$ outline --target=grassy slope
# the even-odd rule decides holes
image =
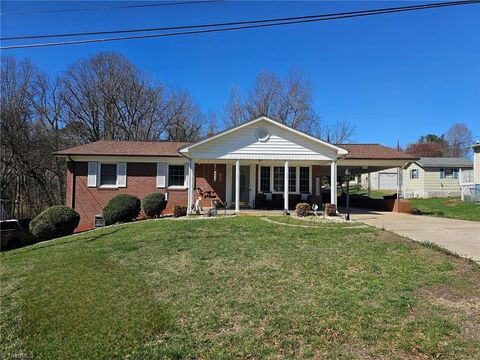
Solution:
[[[409,200],[413,207],[418,208],[424,215],[441,216],[450,218],[476,221],[480,221],[480,202],[462,202],[460,198],[431,198],[429,199],[411,199]]]
[[[256,218],[238,217],[226,219],[179,221],[162,220],[117,226],[12,251],[1,255],[2,286],[1,349],[4,354],[25,353],[44,358],[121,358],[129,354],[131,359],[154,358],[205,358],[326,357],[357,358],[361,357],[412,358],[419,356],[457,358],[480,357],[479,325],[480,275],[478,265],[403,239],[388,232],[367,228],[323,227],[301,228],[268,223]]]

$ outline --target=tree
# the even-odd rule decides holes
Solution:
[[[64,198],[65,174],[64,162],[53,158],[52,153],[66,145],[61,128],[61,112],[62,104],[58,94],[57,80],[52,81],[27,60],[19,61],[11,57],[4,57],[1,63],[1,96],[0,123],[2,147],[0,173],[2,194],[8,195],[11,200],[8,211],[10,216],[32,216],[40,212],[44,207],[63,202]]]
[[[472,140],[472,133],[470,129],[466,125],[462,123],[457,123],[450,127],[450,128],[445,135],[445,138],[449,145],[449,156],[456,157],[464,157],[468,156],[468,152],[467,147]]]
[[[284,124],[303,131],[310,132],[318,119],[318,116],[314,110],[312,89],[310,81],[296,70],[291,70],[288,74],[285,79],[280,79],[275,73],[264,71],[260,72],[257,77],[254,86],[244,98],[238,88],[234,86],[231,91],[230,96],[224,108],[225,113],[223,117],[224,122],[227,127],[233,127],[252,119],[262,116],[267,116]]]
[[[433,143],[412,143],[414,144],[409,144],[406,149],[407,153],[417,157],[442,157],[443,154],[442,151],[437,144]]]
[[[340,120],[342,121],[337,121],[330,124],[326,124],[324,125],[319,123],[317,124],[321,126],[315,127],[314,134],[318,137],[330,143],[339,144],[351,142],[353,137],[355,133],[355,127],[349,122],[345,120]]]

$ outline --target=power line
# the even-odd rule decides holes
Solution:
[[[112,9],[130,9],[135,8],[156,7],[169,6],[182,5],[197,4],[214,2],[223,1],[221,0],[199,0],[197,1],[183,1],[165,2],[149,4],[124,5],[119,6],[97,7],[85,8],[63,9],[39,10],[30,11],[24,12],[19,12],[1,13],[0,16],[21,15],[33,14],[52,13],[78,12],[85,11],[111,10]]]
[[[249,24],[247,25],[199,30],[154,34],[94,39],[87,39],[71,41],[67,41],[44,43],[15,45],[0,47],[0,50],[41,47],[70,45],[129,40],[179,36],[186,35],[221,32],[257,28],[270,27],[306,23],[341,19],[368,16],[410,11],[422,10],[443,7],[475,4],[480,2],[480,0],[470,0],[468,1],[459,1],[443,3],[429,4],[391,8],[366,10],[362,11],[353,12],[343,15],[333,16],[330,14],[316,15],[308,17],[297,17],[302,20],[284,21],[279,21],[275,19],[247,21],[236,23]],[[205,25],[188,25],[189,28],[207,27],[222,26],[217,24],[209,24]]]
[[[257,20],[229,22],[208,24],[188,25],[183,26],[161,27],[132,29],[105,31],[82,32],[76,33],[47,34],[41,35],[29,35],[10,37],[6,37],[0,38],[3,41],[47,38],[64,37],[89,36],[115,34],[159,31],[182,30],[200,28],[220,27],[264,23],[291,21],[324,18],[362,14],[404,11],[412,10],[451,6],[455,6],[461,4],[467,4],[480,2],[477,0],[468,0],[466,1],[456,1],[433,4],[416,5],[375,9],[356,11],[335,13],[321,14],[303,16],[263,19]]]

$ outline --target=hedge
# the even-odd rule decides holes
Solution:
[[[142,202],[143,210],[146,215],[151,218],[158,217],[166,207],[165,195],[162,193],[152,193],[146,196],[145,196]]]
[[[120,194],[111,199],[105,207],[102,213],[105,225],[109,225],[117,223],[128,222],[133,220],[139,215],[141,207],[140,199],[132,195],[128,194]]]
[[[73,209],[65,206],[54,206],[47,209],[34,218],[30,223],[29,226],[30,231],[37,240],[47,240],[72,234],[79,223],[80,219],[80,215]]]

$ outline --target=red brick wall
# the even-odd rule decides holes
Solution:
[[[76,231],[83,231],[92,228],[95,215],[101,214],[103,208],[111,198],[119,194],[132,194],[142,199],[148,194],[155,192],[159,192],[163,193],[168,191],[168,198],[167,207],[164,213],[171,214],[175,205],[187,206],[188,200],[187,190],[160,189],[156,187],[156,163],[127,163],[127,187],[111,189],[105,188],[89,188],[87,185],[87,174],[88,162],[68,162],[67,167],[67,182],[66,205],[74,208],[80,214],[81,218],[80,223]],[[196,188],[201,187],[207,191],[212,191],[225,203],[226,172],[226,168],[225,164],[217,164],[217,181],[214,181],[214,164],[197,164],[195,172],[196,176]],[[204,199],[201,204],[205,207],[211,207],[211,199]],[[75,199],[72,199],[73,189],[75,189]]]
[[[187,206],[187,190],[160,189],[156,187],[156,163],[127,163],[127,187],[114,189],[98,188],[91,188],[87,187],[87,162],[69,162],[67,168],[67,183],[66,206],[74,207],[81,217],[79,226],[75,231],[82,231],[92,228],[94,220],[94,216],[102,213],[103,208],[111,198],[119,194],[132,194],[142,199],[148,194],[155,192],[163,192],[168,191],[169,196],[165,213],[172,213],[174,205]],[[72,205],[72,190],[75,186],[75,196],[74,203]],[[74,184],[74,172],[75,174],[75,185]]]
[[[226,164],[197,164],[195,167],[195,175],[196,179],[195,188],[201,188],[205,191],[212,191],[225,204],[226,180]],[[202,200],[202,207],[211,207],[212,198],[206,198]],[[216,181],[214,181],[214,170],[216,166],[217,176]]]

